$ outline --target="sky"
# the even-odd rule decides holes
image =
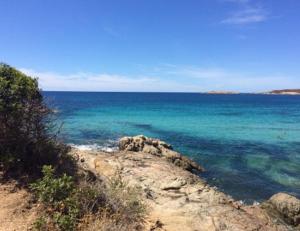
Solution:
[[[192,92],[200,92],[214,90],[228,90],[244,92],[260,92],[274,89],[293,88],[300,88],[300,0],[62,0],[0,0],[0,61],[9,64],[34,77],[38,77],[43,90],[87,91]]]

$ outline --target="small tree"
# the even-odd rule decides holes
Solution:
[[[52,127],[51,118],[52,112],[43,101],[43,97],[39,88],[37,79],[30,77],[10,66],[5,64],[0,64],[0,162],[2,169],[7,170],[16,167],[20,170],[33,171],[45,164],[51,164],[55,163],[62,148],[56,140],[55,137],[50,135]]]

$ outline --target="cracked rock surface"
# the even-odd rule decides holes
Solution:
[[[222,230],[250,230],[281,231],[288,230],[298,230],[297,225],[298,207],[290,205],[281,205],[276,197],[270,200],[275,210],[282,210],[280,214],[285,211],[288,206],[296,210],[286,213],[292,215],[296,214],[290,223],[284,219],[280,219],[269,212],[265,207],[258,205],[246,206],[228,196],[207,184],[202,178],[194,174],[190,170],[203,170],[199,165],[178,153],[172,150],[171,146],[161,141],[141,136],[137,137],[125,137],[120,140],[120,151],[112,153],[108,153],[96,151],[83,151],[74,149],[70,152],[77,157],[81,166],[92,171],[97,175],[108,178],[113,176],[117,171],[121,177],[131,185],[137,186],[141,188],[143,193],[143,199],[149,207],[149,214],[146,220],[145,230],[191,231]],[[296,197],[291,203],[297,204],[299,201]],[[84,162],[79,161],[83,158]]]

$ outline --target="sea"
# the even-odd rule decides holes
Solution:
[[[59,136],[66,142],[83,150],[101,150],[112,152],[117,149],[118,139],[124,136],[132,136],[142,134],[146,136],[161,139],[171,144],[175,150],[189,157],[204,167],[206,171],[200,174],[209,184],[230,195],[235,199],[249,204],[263,201],[278,192],[286,192],[299,197],[300,193],[300,96],[294,95],[230,94],[219,95],[194,93],[130,93],[108,92],[43,92],[47,103],[56,110],[57,120],[62,126]]]

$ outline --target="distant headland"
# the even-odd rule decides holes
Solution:
[[[300,89],[284,89],[280,90],[273,90],[267,93],[270,94],[274,94],[289,95],[300,95]]]
[[[225,90],[213,90],[205,92],[201,92],[201,93],[206,94],[265,94],[288,95],[300,95],[300,89],[283,89],[279,90],[274,90],[263,92],[241,92]]]
[[[239,94],[239,92],[231,91],[217,91],[213,90],[213,91],[204,92],[204,93],[209,94]]]

